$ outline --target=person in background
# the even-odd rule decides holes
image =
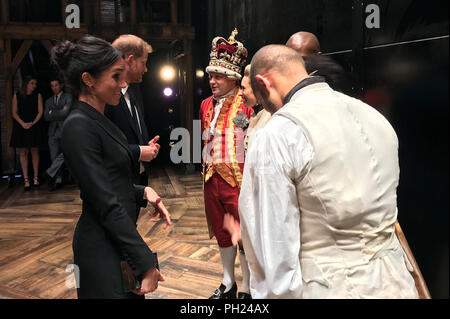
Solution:
[[[35,91],[37,86],[37,82],[36,78],[29,76],[24,77],[20,91],[14,94],[12,102],[12,115],[14,122],[10,143],[10,147],[19,148],[20,158],[20,162],[24,179],[24,191],[30,190],[31,186],[28,169],[29,164],[28,159],[28,155],[31,150],[32,162],[34,176],[32,185],[36,187],[40,187],[39,176],[39,163],[40,159],[39,150],[44,145],[44,137],[43,128],[41,120],[43,113],[43,102],[41,94]]]
[[[169,213],[158,196],[152,188],[133,184],[135,163],[126,138],[117,126],[104,116],[105,104],[117,105],[121,96],[121,89],[125,87],[124,74],[126,66],[122,53],[105,40],[87,35],[76,42],[64,41],[52,48],[52,62],[60,69],[78,97],[63,125],[62,136],[62,148],[66,164],[79,186],[82,203],[82,212],[75,229],[73,242],[74,262],[79,267],[78,298],[117,298],[121,299],[144,298],[144,294],[156,290],[159,282],[165,280],[158,268],[157,257],[149,248],[136,229],[136,206],[146,207],[147,202],[154,206],[162,218],[166,219],[166,226],[171,223]],[[141,285],[127,285],[128,281],[123,279],[123,273],[125,278],[133,277]]]
[[[351,95],[353,93],[351,81],[348,75],[342,67],[337,63],[334,60],[331,56],[323,55],[320,48],[320,44],[317,38],[313,33],[301,31],[296,33],[295,33],[290,37],[286,43],[287,46],[297,51],[304,59],[306,70],[310,76],[322,76],[331,88],[345,94]]]
[[[262,105],[258,104],[252,90],[250,83],[250,72],[251,66],[247,65],[244,70],[244,75],[241,81],[241,96],[243,101],[244,107],[251,108],[255,111],[251,114],[251,117],[244,141],[245,153],[247,153],[248,148],[251,137],[269,121],[271,117],[270,113],[265,110]],[[236,241],[234,237],[239,230],[239,222],[230,214],[226,213],[224,217],[224,229],[228,231],[232,237],[231,239],[234,246],[239,246],[239,256],[241,263],[243,260],[242,269],[243,278],[242,285],[240,289],[250,296],[250,275],[244,249],[241,242]]]
[[[255,133],[260,129],[264,127],[271,118],[271,114],[267,111],[257,102],[252,90],[250,80],[250,74],[251,66],[250,64],[245,67],[244,71],[244,75],[241,81],[241,94],[245,107],[251,107],[254,112],[251,117],[245,138],[245,152],[247,152],[249,144],[250,138]]]
[[[63,122],[69,113],[72,105],[72,95],[63,92],[63,83],[57,78],[55,78],[50,81],[51,89],[54,95],[47,99],[45,103],[44,119],[50,122],[48,130],[48,143],[52,165],[45,171],[49,177],[49,190],[51,191],[59,187],[62,183],[62,166],[64,163],[64,159],[61,147],[61,135]]]

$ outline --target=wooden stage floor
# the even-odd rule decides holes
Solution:
[[[17,182],[15,187],[8,189],[6,185],[0,186],[0,298],[38,298],[51,299],[58,298],[69,299],[76,298],[76,289],[71,288],[71,273],[66,270],[68,265],[73,263],[72,246],[72,237],[75,226],[81,212],[81,202],[78,189],[75,185],[66,186],[50,193],[45,185],[25,193],[21,184]],[[138,222],[138,230],[151,249],[157,252],[161,271],[165,278],[165,282],[160,282],[157,291],[146,295],[147,298],[164,299],[207,299],[221,283],[222,268],[219,251],[215,238],[209,239],[204,211],[202,187],[200,173],[188,175],[177,173],[175,168],[154,169],[149,183],[160,195],[171,213],[174,224],[164,231],[162,223],[151,222],[149,217],[143,209]],[[238,257],[235,269],[238,288],[242,277]]]

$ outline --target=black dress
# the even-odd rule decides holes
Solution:
[[[40,120],[28,130],[24,129],[17,121],[13,120],[14,124],[10,142],[10,147],[19,148],[44,147],[46,143],[42,123]],[[29,95],[16,94],[17,100],[18,116],[25,122],[32,122],[36,117],[38,113],[38,93],[33,93]]]

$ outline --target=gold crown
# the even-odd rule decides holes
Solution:
[[[208,73],[212,72],[224,74],[231,78],[241,79],[241,71],[247,57],[247,50],[241,42],[234,40],[238,32],[235,28],[227,41],[224,37],[217,37],[213,39],[209,65],[206,69]]]

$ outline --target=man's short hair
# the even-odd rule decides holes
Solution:
[[[251,61],[251,67],[250,74],[252,89],[256,84],[256,75],[266,73],[272,70],[275,70],[282,74],[288,74],[295,70],[290,67],[294,64],[298,64],[304,66],[304,61],[300,54],[293,49],[283,45],[267,45],[256,52]]]
[[[132,55],[138,57],[142,57],[145,51],[151,53],[153,49],[152,49],[151,45],[141,38],[131,34],[120,35],[116,40],[113,41],[112,45],[122,52],[126,56]]]

